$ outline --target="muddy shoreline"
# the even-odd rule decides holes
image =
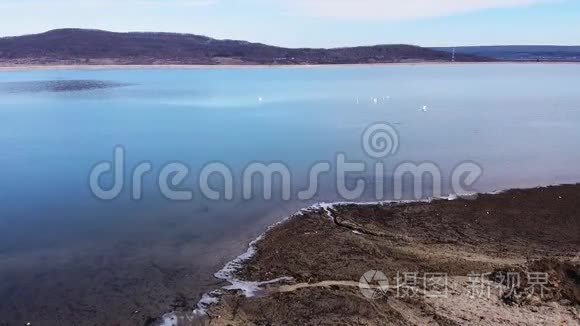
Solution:
[[[268,231],[237,264],[229,276],[239,282],[212,294],[203,306],[208,308],[206,317],[190,319],[177,316],[178,324],[244,325],[255,324],[374,324],[421,325],[500,324],[509,325],[532,321],[537,324],[579,324],[580,316],[580,185],[563,185],[480,195],[476,198],[407,203],[319,205],[302,211]],[[370,286],[371,291],[381,290],[379,298],[368,299],[359,287],[361,278],[372,270],[383,273],[391,287]],[[445,274],[446,297],[429,297],[425,279],[427,274]],[[476,274],[491,292],[483,297],[473,296],[471,285]],[[546,275],[546,286],[541,286],[542,294],[530,293],[533,273]],[[411,297],[400,297],[402,275],[412,276],[416,279],[411,287],[404,280],[405,290],[418,294]],[[517,285],[504,282],[507,274],[519,274]],[[255,287],[249,293],[245,288],[248,284]]]

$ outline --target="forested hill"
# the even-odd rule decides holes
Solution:
[[[410,45],[383,45],[326,49],[297,48],[293,49],[235,40],[219,40],[203,36],[188,34],[139,32],[119,33],[97,30],[71,29],[59,29],[39,34],[0,38],[0,64],[179,64],[351,64],[436,61],[451,61],[451,55],[447,52]],[[455,61],[463,62],[493,61],[494,59],[468,54],[458,54]]]

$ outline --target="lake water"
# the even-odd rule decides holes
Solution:
[[[278,219],[316,201],[342,200],[335,189],[333,173],[322,177],[315,198],[283,200],[275,189],[272,201],[256,195],[246,201],[241,195],[241,173],[251,162],[281,162],[291,171],[293,192],[307,186],[309,167],[320,161],[334,162],[338,153],[371,166],[378,160],[365,154],[360,139],[367,126],[386,121],[399,133],[399,151],[384,160],[388,174],[401,162],[432,162],[441,170],[444,192],[449,192],[449,177],[454,167],[463,162],[474,162],[483,169],[483,175],[469,190],[484,191],[580,181],[578,141],[580,137],[580,65],[421,65],[346,67],[206,69],[79,70],[0,72],[0,321],[15,323],[29,322],[45,325],[99,321],[105,325],[119,320],[139,324],[148,316],[155,317],[175,306],[194,305],[201,292],[216,285],[211,273],[245,249],[245,244]],[[115,200],[105,202],[92,195],[88,174],[96,163],[113,160],[114,147],[121,145],[125,149],[126,163],[125,188]],[[209,162],[222,162],[234,173],[234,200],[216,201],[204,198],[197,187],[197,172]],[[170,162],[180,162],[190,168],[189,177],[176,188],[193,190],[193,200],[178,202],[166,199],[156,185],[160,170]],[[132,200],[130,170],[144,160],[151,163],[154,171],[144,176],[142,200]],[[349,185],[359,177],[372,183],[370,171],[348,176]],[[371,200],[373,196],[365,193],[359,200]],[[215,188],[220,188],[220,180],[210,180]],[[102,181],[105,186],[113,182],[105,176]]]

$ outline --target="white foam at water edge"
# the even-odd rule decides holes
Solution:
[[[197,304],[197,308],[193,311],[194,316],[204,316],[207,314],[207,310],[211,305],[216,303],[219,302],[219,296],[223,293],[219,290],[215,290],[211,292],[203,294],[202,297]]]
[[[311,208],[300,209],[302,210],[285,218],[281,221],[271,226],[261,235],[249,244],[247,251],[237,257],[233,260],[229,262],[220,270],[214,274],[215,278],[227,281],[231,284],[222,288],[225,290],[240,290],[245,297],[253,297],[262,290],[261,286],[284,281],[291,281],[292,277],[281,277],[271,280],[259,282],[244,281],[237,278],[234,274],[241,269],[244,263],[254,256],[256,252],[256,244],[263,239],[267,232],[291,219],[291,218],[302,215]],[[219,289],[208,293],[204,294],[198,303],[197,307],[194,311],[194,315],[199,316],[207,315],[207,309],[213,304],[217,303],[222,293]]]

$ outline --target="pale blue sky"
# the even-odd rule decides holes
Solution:
[[[396,43],[403,43],[427,46],[512,44],[549,44],[580,45],[580,0],[12,0],[11,0],[0,0],[0,37],[40,32],[56,28],[71,27],[104,29],[115,31],[162,31],[200,34],[218,38],[240,39],[284,46],[328,47]]]

